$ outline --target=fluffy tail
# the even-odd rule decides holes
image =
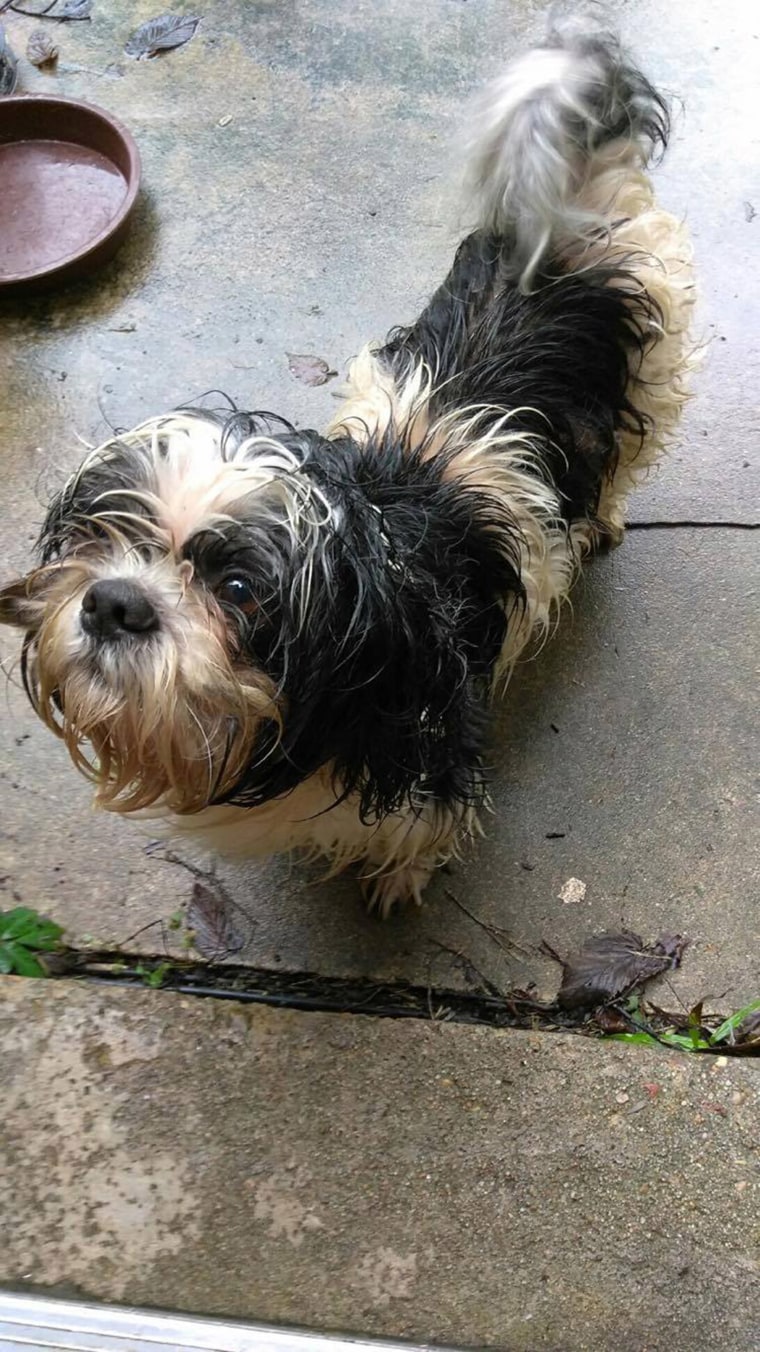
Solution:
[[[630,171],[632,162],[644,168],[657,148],[665,150],[670,128],[669,110],[664,99],[626,56],[614,34],[584,32],[572,27],[552,32],[545,45],[528,52],[486,91],[469,148],[469,188],[481,227],[514,241],[514,271],[524,292],[532,288],[545,260],[561,247],[609,225],[594,198],[593,185],[598,175],[618,163]]]

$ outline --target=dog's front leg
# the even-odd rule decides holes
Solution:
[[[440,804],[433,802],[421,809],[410,808],[404,813],[393,814],[378,825],[370,838],[365,856],[360,866],[360,882],[369,907],[385,919],[396,904],[414,903],[421,906],[423,892],[435,870],[457,853],[465,840],[478,832],[474,813],[469,811],[459,817]]]

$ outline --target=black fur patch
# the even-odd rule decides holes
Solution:
[[[75,544],[86,540],[103,541],[108,538],[107,523],[120,527],[134,539],[137,519],[143,517],[149,522],[149,510],[133,494],[153,488],[153,477],[149,459],[133,446],[124,446],[116,439],[104,448],[102,453],[88,461],[80,473],[72,478],[50,503],[37,543],[42,564],[51,564]]]
[[[421,360],[434,372],[433,416],[471,405],[494,405],[494,420],[507,411],[515,415],[509,427],[537,438],[544,472],[560,495],[565,520],[594,516],[603,479],[615,472],[617,431],[625,427],[643,436],[646,426],[626,395],[630,361],[634,369],[653,337],[650,321],[658,319],[655,306],[630,273],[610,267],[544,277],[539,289],[525,296],[512,280],[509,242],[477,231],[462,242],[449,275],[415,323],[390,334],[381,355],[402,385]]]
[[[654,154],[664,155],[670,137],[671,119],[667,101],[626,55],[615,35],[609,32],[578,35],[569,42],[560,30],[549,37],[549,48],[568,48],[583,57],[592,57],[600,67],[597,77],[583,92],[583,111],[567,123],[572,143],[592,153],[609,142],[634,140],[649,146]]]
[[[392,430],[360,447],[349,438],[328,441],[315,432],[276,431],[277,438],[299,457],[302,471],[330,503],[334,520],[321,531],[316,556],[295,552],[288,528],[260,530],[254,501],[250,517],[187,542],[198,575],[208,580],[229,573],[249,578],[261,603],[252,615],[232,611],[242,658],[260,665],[275,679],[283,695],[284,730],[278,743],[275,728],[266,728],[243,777],[221,801],[253,806],[285,792],[331,761],[345,794],[359,793],[363,819],[375,820],[407,804],[433,799],[452,808],[477,802],[482,796],[481,759],[491,672],[505,637],[505,600],[522,597],[514,525],[498,503],[443,479],[444,457],[427,461]],[[272,423],[237,419],[230,430],[235,440],[255,430],[272,434]],[[300,619],[298,599],[304,568],[314,572],[304,621]]]

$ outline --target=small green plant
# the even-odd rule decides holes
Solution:
[[[38,954],[53,951],[58,948],[63,931],[62,927],[30,908],[22,906],[0,913],[0,974],[12,973],[29,977],[43,977],[48,974],[43,962],[39,960]]]
[[[145,985],[153,989],[160,988],[171,968],[171,963],[167,962],[162,962],[154,967],[148,967],[139,962],[135,968],[135,972],[142,980]]]
[[[613,1039],[618,1041],[649,1046],[665,1045],[689,1052],[718,1052],[725,1047],[740,1047],[742,1050],[757,1047],[760,1041],[760,1029],[757,1024],[757,1017],[760,1012],[760,998],[750,1003],[727,1018],[714,1029],[705,1028],[702,1019],[702,1007],[701,1003],[690,1012],[686,1021],[686,1031],[679,1032],[672,1028],[660,1028],[654,1033],[642,1029],[636,1032],[612,1034]],[[635,1012],[628,1009],[629,1015]]]

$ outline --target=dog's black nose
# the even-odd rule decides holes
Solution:
[[[98,639],[115,639],[128,634],[141,635],[154,631],[159,625],[158,615],[150,600],[136,583],[125,579],[108,579],[93,583],[86,592],[82,602],[82,625],[86,632]]]

